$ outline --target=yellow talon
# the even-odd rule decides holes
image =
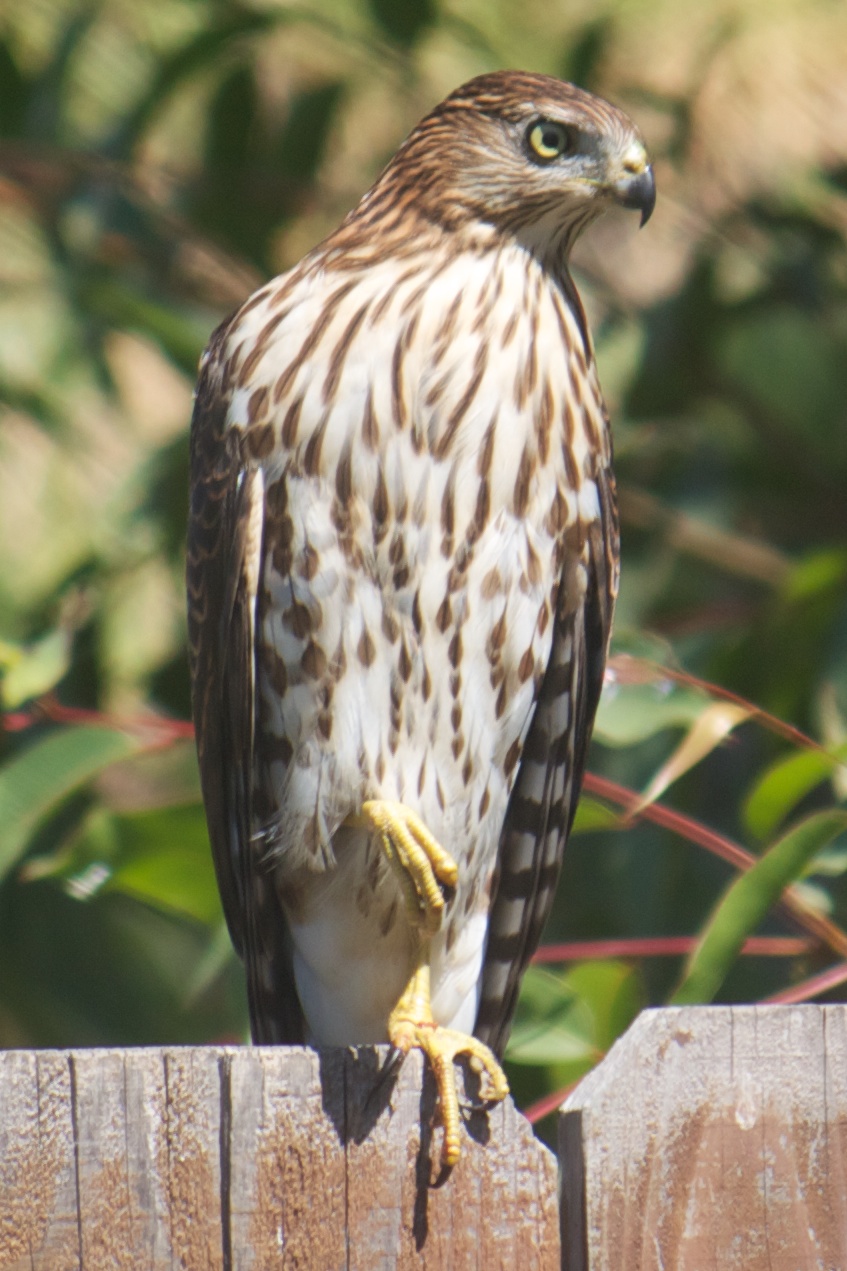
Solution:
[[[423,1051],[431,1066],[439,1095],[440,1115],[444,1132],[442,1159],[444,1166],[453,1167],[459,1159],[461,1138],[459,1102],[454,1063],[459,1056],[467,1055],[472,1066],[485,1073],[488,1085],[482,1096],[489,1102],[500,1102],[509,1092],[507,1079],[495,1056],[487,1046],[476,1038],[438,1025],[433,1019],[430,1001],[430,974],[428,941],[421,944],[417,965],[405,990],[389,1018],[388,1031],[391,1044],[404,1053],[415,1047]]]
[[[445,906],[441,886],[454,887],[459,877],[455,861],[440,845],[415,812],[401,803],[369,799],[363,803],[360,816],[349,818],[347,823],[371,828],[380,834],[384,850],[399,879],[410,914],[419,921],[422,915],[424,930],[433,934],[440,926]]]

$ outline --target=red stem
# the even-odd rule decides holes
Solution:
[[[544,964],[615,958],[623,959],[668,956],[687,956],[698,942],[698,938],[690,936],[619,939],[572,942],[540,946],[532,960],[535,964]],[[750,956],[783,957],[797,957],[810,952],[816,946],[813,941],[800,937],[750,937],[745,941],[741,953]]]
[[[763,999],[764,1003],[785,1005],[805,1002],[824,992],[847,982],[847,963],[840,962],[798,984]]]
[[[524,1115],[530,1123],[534,1125],[545,1117],[555,1112],[568,1096],[577,1086],[582,1077],[565,1087],[536,1101],[524,1110]]]

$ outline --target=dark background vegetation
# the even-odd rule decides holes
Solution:
[[[53,0],[0,4],[0,660],[5,728],[0,737],[0,1041],[5,1046],[159,1043],[243,1038],[245,999],[214,891],[190,733],[182,586],[190,399],[196,360],[213,326],[263,278],[286,268],[340,220],[419,116],[467,76],[512,65],[570,77],[624,105],[640,122],[656,159],[660,196],[653,222],[639,235],[631,218],[611,214],[579,248],[577,264],[614,424],[623,524],[623,576],[612,667],[591,758],[592,773],[546,943],[601,942],[556,950],[527,977],[509,1071],[524,1106],[588,1069],[645,1003],[840,995],[847,915],[845,811],[847,735],[847,251],[847,10],[824,0],[544,3],[539,0],[312,0],[239,4],[200,0],[105,0],[87,5]],[[661,939],[704,936],[687,966]],[[781,938],[735,957],[746,935]],[[791,908],[771,906],[788,882]]]

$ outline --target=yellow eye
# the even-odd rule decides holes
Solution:
[[[571,147],[571,137],[568,129],[560,123],[548,120],[541,120],[530,127],[527,136],[529,146],[535,157],[543,162],[550,162],[566,153]]]

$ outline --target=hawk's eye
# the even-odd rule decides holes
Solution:
[[[528,143],[533,157],[545,163],[551,162],[565,154],[573,148],[573,139],[570,130],[560,123],[549,120],[540,120],[531,126],[527,134]]]

